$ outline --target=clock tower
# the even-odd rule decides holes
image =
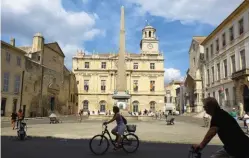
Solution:
[[[142,38],[140,44],[141,53],[144,54],[159,54],[159,42],[156,36],[156,29],[151,26],[148,24],[142,31]]]

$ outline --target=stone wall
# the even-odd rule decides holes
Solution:
[[[70,87],[76,87],[70,85],[71,83],[75,85],[76,81],[71,79],[71,74],[66,68],[61,72],[56,71],[48,68],[47,67],[43,67],[39,64],[27,58],[26,61],[26,69],[24,81],[23,101],[23,105],[26,105],[26,116],[33,116],[40,115],[44,116],[48,115],[51,111],[51,98],[54,98],[54,109],[57,113],[62,114],[71,114],[75,113],[75,108],[76,102],[72,103],[70,102],[71,98],[71,94],[74,89],[70,89]],[[69,110],[68,105],[72,108]]]

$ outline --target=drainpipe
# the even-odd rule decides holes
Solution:
[[[22,78],[21,89],[20,102],[20,108],[18,109],[21,109],[22,103],[23,91],[24,77],[25,71],[23,69],[22,74]]]

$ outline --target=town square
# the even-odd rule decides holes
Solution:
[[[2,0],[1,61],[1,134],[2,156],[8,158],[17,157],[68,157],[73,156],[94,157],[98,155],[105,157],[127,156],[134,157],[150,157],[154,156],[181,157],[230,157],[249,158],[249,152],[249,5],[249,0],[234,0],[230,3],[222,4],[222,0],[206,1],[205,7],[200,1],[195,4],[189,0],[176,2],[159,0],[152,4],[151,1],[113,0],[111,4],[104,0],[99,1],[83,0],[55,0],[51,1],[41,0]],[[98,154],[97,150],[104,150]],[[132,146],[134,150],[128,151]]]

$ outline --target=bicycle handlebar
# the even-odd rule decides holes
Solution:
[[[197,154],[200,153],[201,153],[201,149],[199,148],[195,149],[193,146],[193,144],[190,149],[190,151],[191,151]]]

